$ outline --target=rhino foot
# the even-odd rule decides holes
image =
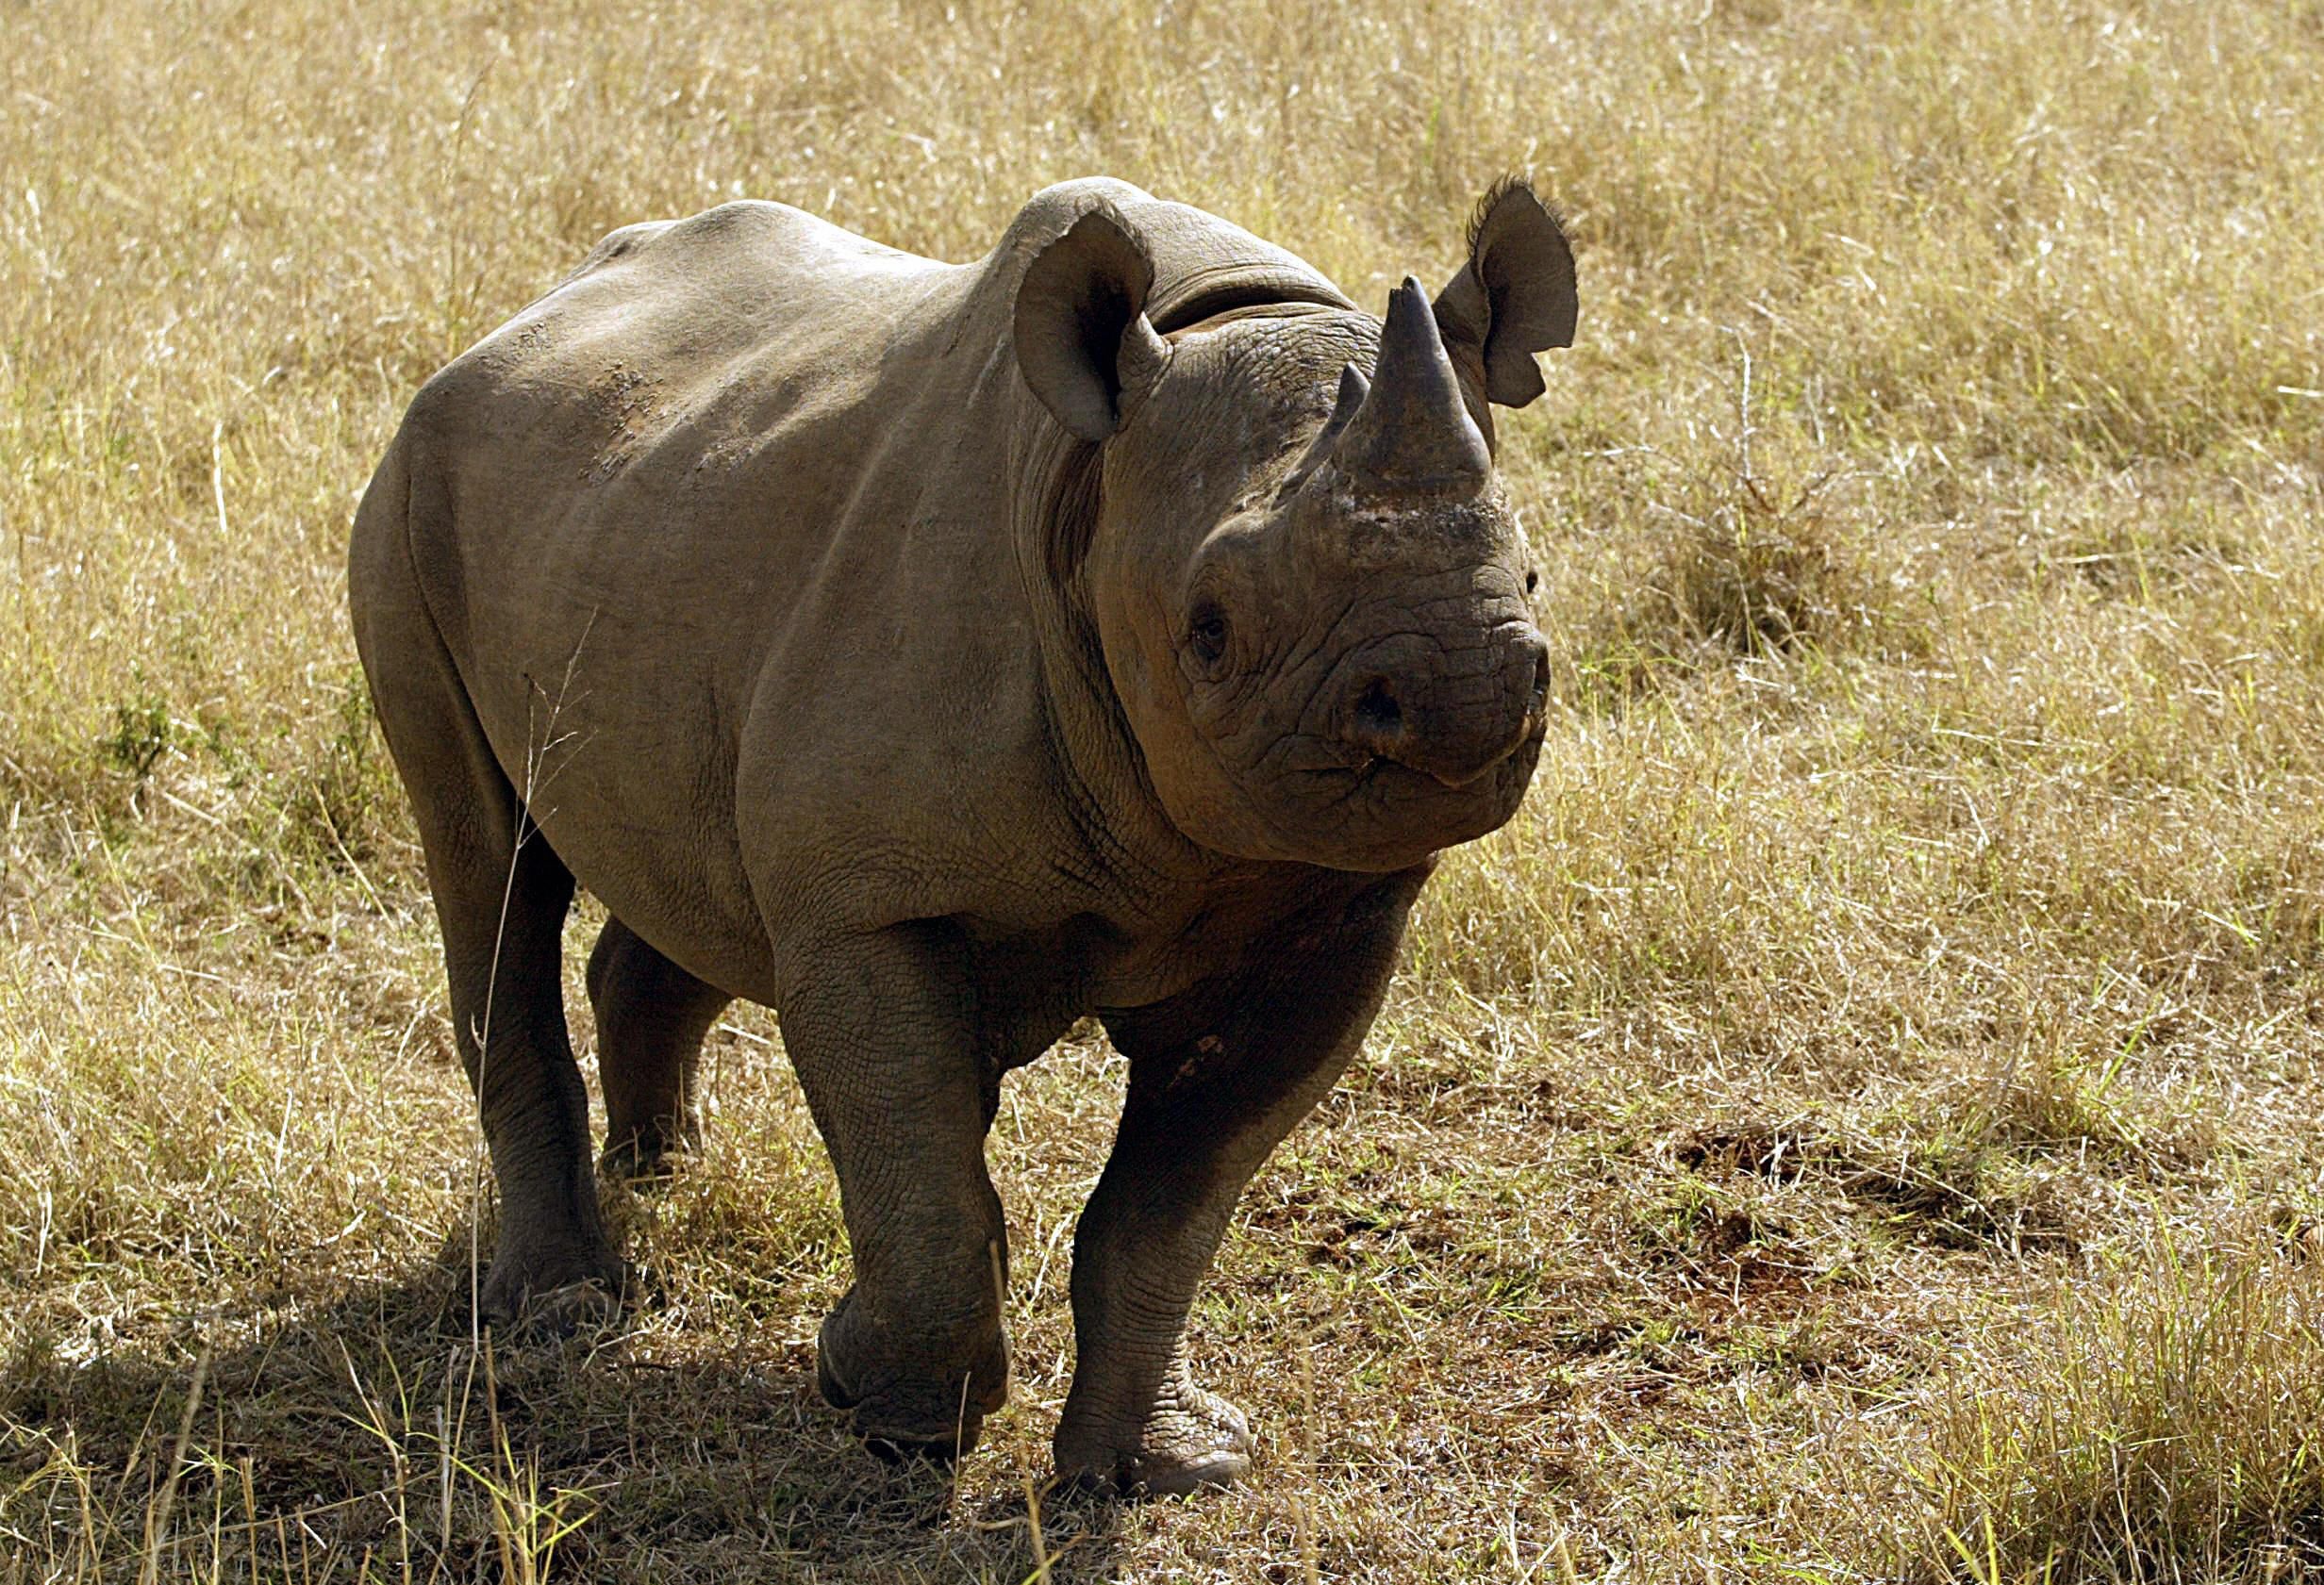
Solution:
[[[1060,1476],[1076,1486],[1104,1495],[1139,1496],[1181,1495],[1236,1485],[1248,1477],[1256,1443],[1245,1414],[1231,1402],[1181,1378],[1170,1385],[1139,1424],[1126,1425],[1079,1413],[1071,1404],[1055,1438],[1055,1460]]]
[[[497,1255],[484,1280],[478,1297],[478,1319],[505,1337],[542,1340],[568,1337],[586,1329],[609,1325],[621,1316],[630,1276],[626,1263],[609,1248],[528,1262]]]
[[[894,1464],[923,1460],[947,1463],[973,1449],[979,1439],[983,1418],[1005,1405],[1008,1381],[1005,1349],[995,1340],[988,1358],[970,1367],[931,1376],[907,1375],[893,1368],[875,1370],[867,1357],[860,1365],[845,1302],[822,1325],[817,1350],[817,1388],[834,1409],[853,1412],[855,1428],[873,1454]]]
[[[697,1141],[689,1133],[639,1132],[605,1149],[596,1166],[601,1182],[624,1182],[634,1188],[649,1188],[663,1185],[675,1176],[684,1157],[694,1149]]]

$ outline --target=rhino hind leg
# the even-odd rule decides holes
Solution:
[[[401,532],[360,532],[356,565],[357,629],[378,719],[412,802],[442,938],[456,1043],[477,1101],[500,1194],[499,1234],[491,1264],[476,1278],[479,1318],[558,1330],[617,1310],[626,1272],[605,1230],[591,1168],[586,1093],[569,1041],[561,985],[561,930],[574,887],[572,877],[528,816],[494,756],[412,579]]]
[[[1409,907],[1424,871],[1389,876],[1334,918],[1293,933],[1305,949],[1251,968],[1237,984],[1107,1022],[1116,1046],[1130,1059],[1130,1080],[1115,1146],[1076,1230],[1071,1283],[1078,1365],[1054,1442],[1059,1474],[1088,1487],[1118,1494],[1170,1494],[1237,1483],[1248,1473],[1255,1445],[1249,1423],[1237,1407],[1193,1383],[1183,1333],[1193,1298],[1247,1181],[1271,1150],[1322,1097],[1357,1049],[1384,997]]]
[[[433,787],[414,799],[443,940],[457,1045],[473,1089],[499,1190],[499,1230],[494,1255],[476,1294],[480,1320],[556,1333],[618,1312],[627,1275],[603,1223],[590,1160],[587,1097],[567,1032],[559,966],[561,926],[573,891],[572,878],[537,831],[520,843],[512,839],[523,815],[504,783],[500,790]]]
[[[568,1036],[559,969],[561,924],[573,892],[572,878],[537,832],[505,858],[506,909],[434,881],[452,987],[451,1006],[499,1187],[499,1232],[493,1258],[476,1291],[478,1314],[483,1321],[555,1334],[618,1314],[628,1274],[603,1224],[591,1164],[586,1093]]]
[[[607,919],[588,964],[587,984],[595,1017],[600,1079],[607,1114],[606,1147],[598,1165],[607,1179],[648,1180],[666,1176],[671,1157],[697,1147],[701,1133],[698,1067],[703,1040],[731,999],[651,947],[617,918]]]
[[[780,1004],[784,1041],[837,1173],[855,1268],[855,1282],[819,1332],[818,1386],[834,1408],[852,1411],[858,1433],[881,1455],[949,1458],[974,1446],[983,1419],[1007,1399],[1008,1360],[1000,1313],[1007,1251],[1002,1208],[985,1167],[984,1056],[957,943],[946,926],[932,920],[831,944],[804,956],[799,981]]]

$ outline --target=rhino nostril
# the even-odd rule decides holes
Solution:
[[[1385,679],[1374,679],[1358,699],[1354,711],[1354,723],[1357,731],[1370,741],[1384,741],[1398,735],[1403,724],[1402,710]]]
[[[1550,673],[1549,654],[1546,646],[1537,647],[1531,694],[1532,707],[1538,712],[1546,703],[1549,690]]]

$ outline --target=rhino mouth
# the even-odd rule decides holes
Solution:
[[[1351,771],[1352,783],[1337,796],[1342,801],[1365,792],[1388,797],[1413,791],[1430,793],[1439,789],[1459,793],[1497,791],[1506,784],[1508,764],[1520,751],[1522,743],[1513,743],[1508,750],[1476,774],[1456,780],[1441,772],[1420,770],[1381,754],[1371,754]]]
[[[1291,751],[1283,768],[1291,776],[1306,780],[1309,785],[1323,788],[1326,801],[1342,802],[1360,794],[1391,795],[1406,792],[1472,794],[1499,789],[1508,779],[1514,762],[1538,749],[1545,723],[1537,717],[1528,722],[1526,735],[1514,740],[1473,774],[1453,775],[1403,764],[1387,754],[1360,743],[1344,740],[1302,743]]]
[[[1481,797],[1496,799],[1525,784],[1544,735],[1546,722],[1537,717],[1528,723],[1528,730],[1479,771],[1459,778],[1401,763],[1392,757],[1350,746],[1359,760],[1348,766],[1318,768],[1307,773],[1339,784],[1332,799],[1342,803],[1360,795],[1381,801],[1420,799],[1432,801],[1472,801]]]
[[[1535,711],[1523,730],[1491,764],[1458,784],[1345,739],[1302,737],[1284,747],[1275,770],[1287,794],[1277,829],[1307,838],[1300,845],[1336,851],[1344,863],[1368,868],[1398,867],[1498,829],[1515,814],[1528,786],[1546,735],[1546,715]]]

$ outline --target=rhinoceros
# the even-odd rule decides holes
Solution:
[[[353,526],[349,603],[377,718],[412,803],[442,938],[456,1040],[475,1092],[501,1199],[496,1248],[479,1291],[486,1319],[570,1315],[576,1298],[619,1307],[627,1273],[601,1218],[587,1100],[562,1006],[559,937],[577,883],[608,911],[586,970],[608,1132],[600,1172],[649,1177],[698,1138],[697,1064],[704,1037],[733,999],[770,1006],[837,1174],[855,1280],[819,1331],[819,1389],[878,1450],[956,1454],[1006,1397],[1005,1227],[983,1153],[1003,1078],[1093,1015],[1127,1064],[1127,1092],[1108,1162],[1077,1223],[1070,1284],[1078,1362],[1053,1444],[1060,1473],[1102,1489],[1170,1493],[1235,1481],[1254,1451],[1245,1415],[1191,1379],[1184,1333],[1192,1297],[1247,1180],[1351,1060],[1382,1002],[1410,910],[1438,851],[1501,827],[1519,805],[1544,735],[1547,664],[1526,541],[1494,470],[1494,405],[1524,406],[1545,388],[1534,355],[1570,343],[1577,311],[1571,254],[1556,219],[1522,180],[1499,183],[1475,211],[1464,261],[1434,299],[1406,276],[1375,320],[1312,266],[1220,218],[1104,178],[1039,191],[979,261],[947,265],[874,243],[789,206],[750,201],[614,232],[565,280],[425,383],[372,479]]]

